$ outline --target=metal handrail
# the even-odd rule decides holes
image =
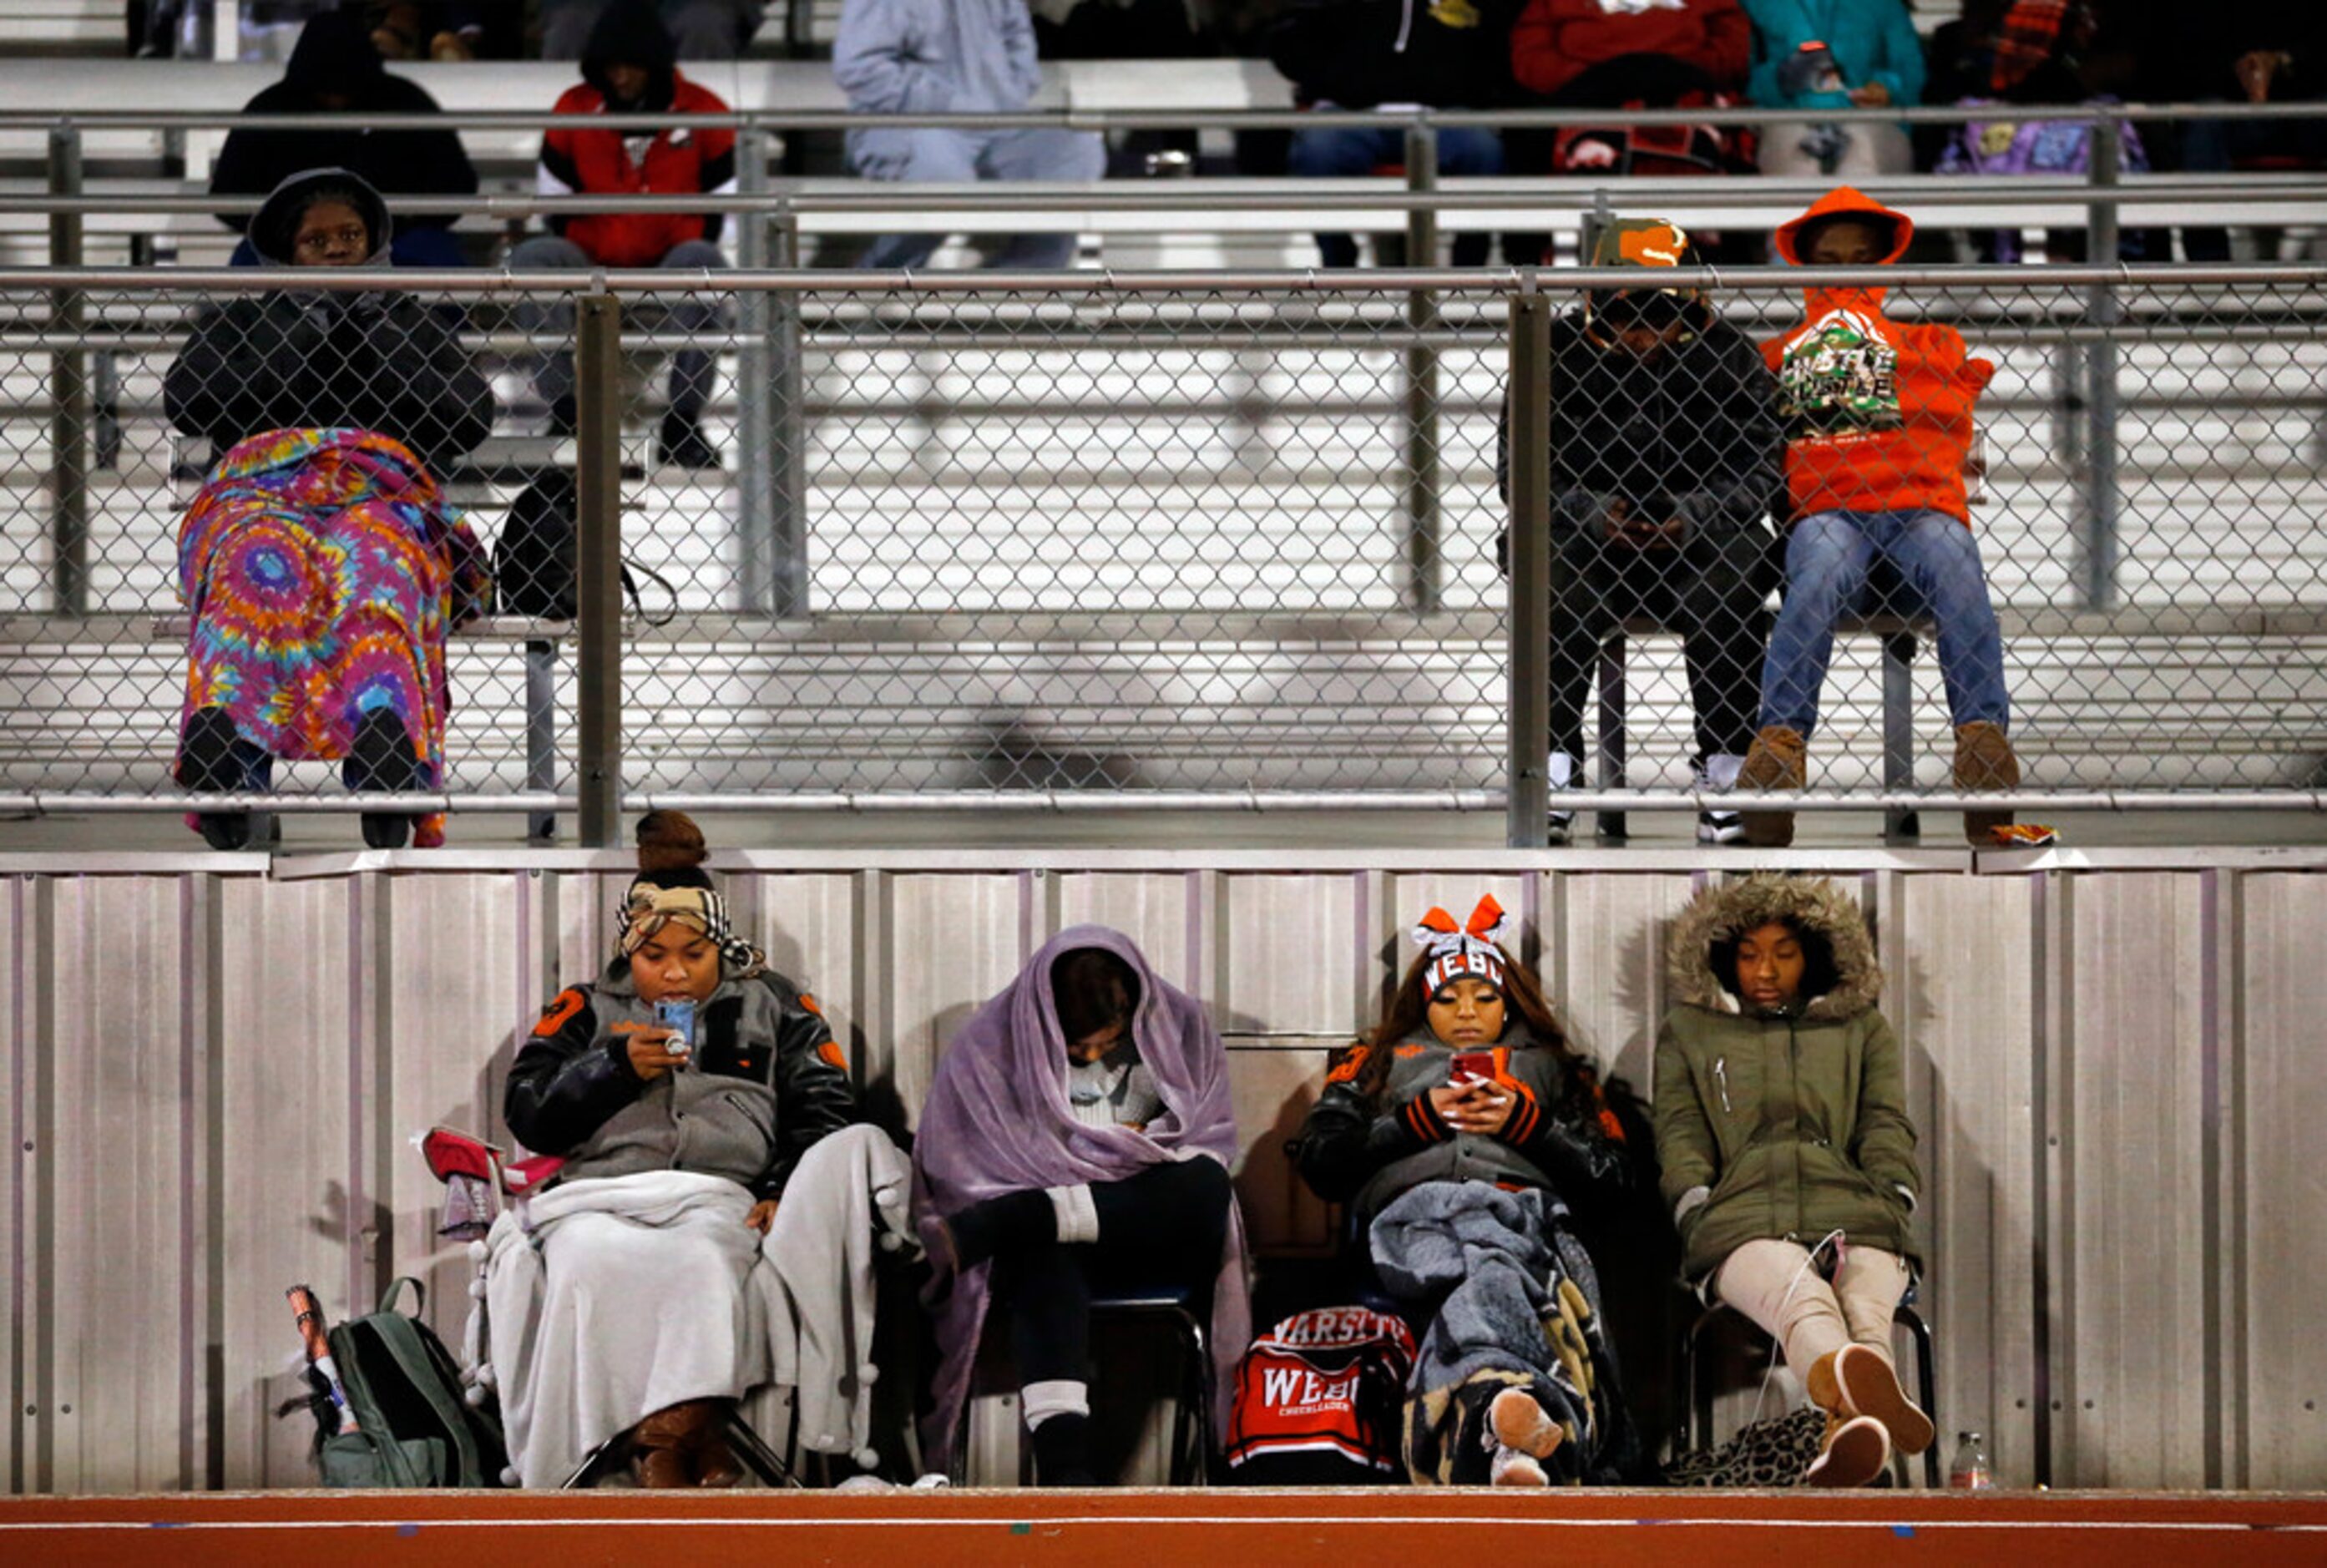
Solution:
[[[248,293],[281,289],[354,293],[383,291],[483,294],[593,292],[658,294],[695,288],[716,293],[1000,294],[1068,296],[1182,293],[1377,296],[1421,290],[1463,294],[1567,294],[1640,285],[1639,269],[1588,266],[1447,268],[881,271],[869,269],[539,269],[427,268],[30,267],[0,267],[0,291],[115,291],[126,294]],[[1659,272],[1659,285],[1746,292],[1790,292],[1814,287],[2008,289],[2094,287],[2183,288],[2197,285],[2327,287],[2327,262],[2262,264],[1905,265],[1861,267],[1677,267]],[[1021,301],[1030,316],[1046,307]]]
[[[1831,190],[1834,181],[1764,178],[1706,181],[1571,176],[1465,178],[1457,189],[1412,190],[1397,176],[1370,177],[1380,191],[1334,190],[1332,182],[1236,176],[1200,181],[988,182],[972,185],[856,182],[851,190],[777,180],[766,194],[547,194],[521,192],[388,196],[388,210],[499,218],[538,214],[914,212],[977,209],[998,211],[1222,210],[1301,213],[1370,210],[1442,211],[1506,208],[1527,203],[1588,210],[1602,193],[1650,193],[1659,209],[1800,205]],[[2030,176],[2005,182],[1917,175],[1912,185],[1874,178],[1860,187],[1868,195],[1911,201],[1919,207],[2024,207],[2171,201],[2196,206],[2250,203],[2257,200],[2327,201],[2327,173],[2204,179],[2178,175],[2135,175],[2103,189],[2079,182]],[[0,215],[168,216],[256,212],[264,196],[126,191],[71,195],[31,191],[0,192]],[[1236,188],[1264,179],[1267,189]]]
[[[1761,126],[1813,120],[1847,124],[1959,125],[1981,120],[2149,122],[2314,120],[2327,118],[2327,105],[2309,103],[2218,104],[1951,105],[1820,109],[1741,105],[1716,108],[1546,108],[1364,110],[1336,108],[1091,109],[1069,107],[990,113],[868,114],[847,110],[736,109],[722,114],[593,114],[589,127],[619,130],[673,128],[827,132],[874,128],[934,127],[975,130],[1060,128],[1104,132],[1178,129],[1265,130],[1325,126],[1387,128],[1555,128],[1622,124],[1650,126]],[[331,130],[347,126],[348,115],[321,113],[248,115],[237,110],[13,110],[0,111],[0,133],[43,131],[68,126],[91,131]],[[367,115],[363,123],[377,130],[534,130],[574,121],[543,108]]]

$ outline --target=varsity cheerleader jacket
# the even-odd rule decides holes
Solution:
[[[1519,1097],[1503,1130],[1492,1136],[1456,1132],[1441,1119],[1428,1100],[1428,1090],[1449,1084],[1455,1051],[1425,1032],[1397,1043],[1379,1099],[1368,1098],[1356,1085],[1375,1047],[1357,1044],[1336,1059],[1323,1091],[1289,1148],[1305,1181],[1327,1201],[1350,1201],[1366,1220],[1409,1188],[1433,1181],[1482,1181],[1510,1188],[1547,1188],[1580,1212],[1596,1209],[1629,1190],[1633,1177],[1618,1124],[1596,1088],[1572,1089],[1554,1052],[1524,1043],[1493,1047],[1494,1081]]]

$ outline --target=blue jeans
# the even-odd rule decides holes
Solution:
[[[1091,182],[1102,178],[1106,163],[1105,141],[1096,134],[1050,127],[975,132],[939,127],[878,128],[851,131],[846,141],[850,168],[864,178],[879,181],[971,182],[981,180]],[[1069,232],[1015,234],[987,264],[1003,269],[1062,269],[1073,263],[1078,236]],[[944,241],[943,234],[921,233],[882,236],[857,259],[858,266],[881,269],[920,268]]]
[[[1383,165],[1402,163],[1406,155],[1405,132],[1395,127],[1296,129],[1288,150],[1287,169],[1294,176],[1311,178],[1360,177]],[[1438,173],[1442,175],[1497,175],[1504,172],[1503,150],[1498,134],[1487,128],[1447,127],[1437,132]],[[1346,233],[1319,233],[1316,237],[1323,265],[1330,267],[1354,267],[1358,261],[1355,238]],[[1484,265],[1489,235],[1482,233],[1456,235],[1456,265]],[[1435,266],[1434,257],[1408,257],[1408,266]]]
[[[1808,739],[1816,727],[1818,698],[1830,659],[1836,622],[1846,611],[1929,614],[1937,623],[1938,657],[1954,724],[1985,721],[2008,729],[2009,713],[1998,625],[1986,591],[1976,539],[1965,523],[1941,511],[1912,510],[1878,513],[1826,512],[1798,519],[1788,536],[1785,597],[1771,639],[1762,683],[1761,725],[1791,728]],[[1905,602],[1864,603],[1870,572],[1878,557],[1889,563],[1907,597]]]

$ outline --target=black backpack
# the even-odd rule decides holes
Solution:
[[[494,1415],[465,1399],[456,1362],[425,1323],[395,1307],[405,1284],[425,1300],[421,1283],[407,1276],[389,1284],[374,1313],[330,1328],[327,1341],[357,1429],[338,1432],[338,1414],[322,1375],[310,1367],[309,1377],[318,1389],[311,1402],[319,1423],[316,1456],[324,1486],[334,1488],[499,1487],[508,1462],[501,1430]]]
[[[575,475],[568,470],[553,469],[543,471],[512,500],[492,556],[499,612],[543,620],[573,621],[578,606],[577,527],[578,487]],[[633,570],[657,582],[674,600],[674,610],[649,624],[664,625],[675,611],[676,594],[667,578],[625,559],[621,574],[622,586],[633,612],[645,616]]]

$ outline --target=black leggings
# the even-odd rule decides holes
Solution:
[[[1089,1309],[1095,1290],[1176,1286],[1195,1288],[1199,1321],[1208,1316],[1209,1293],[1221,1259],[1231,1187],[1229,1173],[1217,1160],[1202,1156],[1154,1166],[1117,1182],[1091,1184],[1100,1236],[1093,1244],[1061,1244],[1053,1239],[1005,1245],[995,1255],[993,1274],[995,1305],[1008,1313],[1012,1348],[1019,1383],[1087,1379]]]

